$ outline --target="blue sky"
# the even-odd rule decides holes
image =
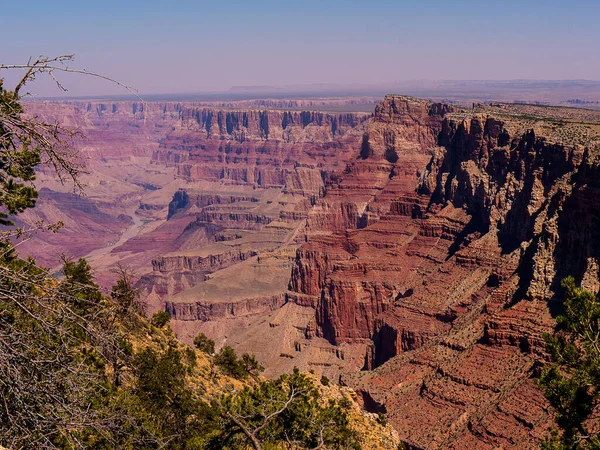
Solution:
[[[271,0],[157,1],[100,1],[1,0],[3,24],[0,30],[0,61],[5,64],[25,62],[29,56],[76,53],[76,66],[101,72],[136,87],[142,93],[194,92],[225,89],[237,85],[286,85],[328,83],[342,84],[361,83],[373,84],[420,79],[600,79],[600,0],[561,1],[513,0],[398,1],[380,0],[363,1],[313,0],[277,1]],[[72,95],[119,93],[119,89],[104,82],[69,76],[64,79]],[[59,94],[50,82],[40,80],[31,89],[42,95]],[[0,74],[10,81],[15,75]]]

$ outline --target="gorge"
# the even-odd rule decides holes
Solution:
[[[175,335],[188,344],[200,331],[224,345],[255,354],[270,377],[297,368],[313,371],[356,390],[367,410],[385,413],[408,449],[536,448],[552,422],[549,406],[533,380],[546,359],[542,334],[554,326],[553,317],[561,303],[559,280],[570,274],[583,286],[598,292],[600,279],[597,193],[600,173],[600,112],[582,109],[497,103],[462,106],[388,94],[370,114],[355,106],[366,100],[323,100],[314,105],[274,100],[226,104],[75,101],[28,104],[30,113],[60,120],[82,130],[87,138],[76,144],[89,172],[83,175],[85,198],[74,194],[43,170],[39,175],[41,196],[38,207],[19,216],[20,224],[64,221],[58,233],[38,233],[18,248],[21,254],[32,254],[48,267],[58,266],[57,248],[66,248],[73,257],[88,256],[104,286],[115,278],[111,270],[117,263],[136,269],[139,290],[151,311],[167,310]]]

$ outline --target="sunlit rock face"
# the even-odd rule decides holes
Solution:
[[[464,109],[402,97],[389,96],[379,105],[366,130],[356,159],[327,187],[327,195],[309,212],[308,227],[331,229],[331,233],[313,233],[297,252],[291,276],[289,300],[315,309],[315,319],[309,334],[340,348],[364,348],[364,372],[343,375],[343,381],[364,393],[365,405],[377,410],[386,410],[409,448],[536,448],[550,421],[546,403],[531,379],[544,348],[542,333],[552,328],[551,314],[560,280],[570,273],[590,288],[598,289],[598,232],[594,226],[600,211],[596,205],[599,139],[592,131],[600,118],[595,112],[497,105]],[[563,115],[572,123],[556,120]]]

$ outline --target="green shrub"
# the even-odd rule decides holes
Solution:
[[[238,379],[242,379],[246,377],[246,373],[242,365],[238,359],[236,354],[233,348],[229,346],[225,346],[214,356],[214,362],[221,370],[225,374]]]
[[[349,427],[347,410],[333,400],[323,403],[319,391],[312,379],[295,369],[293,373],[284,375],[275,380],[267,380],[245,388],[235,395],[227,396],[223,399],[224,425],[222,432],[215,437],[215,444],[222,448],[236,439],[239,444],[235,448],[260,448],[252,442],[260,443],[261,448],[283,448],[281,442],[294,442],[294,448],[360,449],[360,445],[356,435]]]
[[[544,450],[588,450],[600,448],[600,436],[594,431],[598,426],[598,419],[594,417],[600,397],[600,349],[598,345],[598,336],[600,336],[600,301],[595,293],[577,286],[573,277],[567,277],[562,284],[566,296],[563,313],[557,317],[557,333],[543,335],[552,363],[545,366],[537,382],[550,404],[554,408],[556,421],[561,430],[553,429],[542,444]]]
[[[215,344],[214,340],[208,338],[204,333],[199,333],[194,339],[193,343],[196,348],[201,351],[208,354],[214,354],[215,350]]]
[[[257,376],[260,372],[264,371],[264,367],[260,365],[254,356],[244,352],[240,361],[244,370],[248,375]]]
[[[161,311],[154,313],[151,319],[151,324],[159,328],[161,328],[168,324],[171,318],[168,312],[164,311]]]
[[[224,346],[214,358],[214,362],[221,370],[225,374],[237,379],[243,380],[250,375],[255,376],[264,370],[264,369],[253,356],[245,352],[239,360],[233,348],[229,346]]]

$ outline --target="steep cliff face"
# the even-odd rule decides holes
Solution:
[[[175,192],[168,207],[167,223],[156,229],[157,234],[170,223],[186,223],[185,227],[169,248],[152,258],[152,272],[142,278],[140,285],[153,308],[162,308],[166,296],[172,296],[206,281],[208,275],[266,252],[297,245],[308,211],[324,192],[325,179],[335,170],[344,167],[360,141],[364,124],[371,114],[365,113],[346,113],[336,114],[311,111],[296,111],[248,109],[244,110],[195,107],[191,105],[179,109],[179,121],[163,139],[153,155],[153,165],[173,168],[184,186]],[[260,296],[260,302],[251,291],[243,301],[251,299],[255,306],[268,297]],[[190,315],[181,313],[183,307],[170,307],[183,318]],[[284,298],[284,288],[275,297]],[[210,317],[201,312],[196,317]],[[243,310],[241,306],[229,310]]]
[[[585,208],[584,204],[589,202],[596,183],[593,173],[596,169],[596,143],[575,129],[572,136],[562,136],[546,124],[536,125],[526,121],[515,123],[509,119],[503,121],[480,114],[461,121],[449,121],[440,137],[440,146],[421,181],[420,193],[430,194],[431,210],[437,205],[448,204],[465,209],[470,218],[468,233],[484,235],[490,243],[499,247],[501,256],[512,255],[519,258],[519,273],[522,277],[521,286],[528,289],[523,294],[529,298],[550,298],[563,277],[571,273],[581,280],[597,278],[597,273],[588,272],[589,259],[596,257],[594,234],[588,220],[573,222],[573,216],[581,220],[587,211],[594,218],[593,208]],[[467,258],[474,252],[466,249],[457,256]],[[510,275],[510,269],[504,276]]]
[[[280,308],[285,302],[285,294],[279,294],[268,297],[260,297],[244,299],[243,301],[215,302],[200,301],[193,303],[184,303],[167,301],[165,309],[174,320],[187,321],[198,321],[207,322],[225,318],[237,318],[252,315],[260,314]]]
[[[270,139],[281,140],[285,142],[330,141],[336,136],[341,136],[350,129],[354,128],[368,118],[367,114],[349,113],[343,113],[337,115],[315,111],[292,111],[262,110],[231,111],[208,108],[197,109],[192,108],[182,110],[181,117],[184,123],[190,125],[195,122],[198,126],[198,131],[205,131],[207,137],[214,137],[242,142],[249,140],[265,140]]]
[[[369,123],[362,137],[358,158],[347,165],[344,171],[333,175],[327,187],[327,196],[310,211],[308,218],[308,230],[317,230],[344,231],[348,229],[362,228],[377,221],[381,216],[389,211],[390,203],[403,193],[413,196],[417,171],[422,169],[429,159],[428,151],[435,144],[442,125],[444,114],[452,108],[450,106],[415,100],[409,102],[399,97],[388,96],[377,107],[373,118]]]
[[[198,210],[207,206],[231,204],[238,202],[259,202],[259,198],[257,196],[247,195],[224,195],[203,193],[197,194],[191,197],[189,193],[184,189],[179,189],[174,195],[168,207],[168,214],[167,219],[171,218],[179,211],[185,210],[191,207],[195,207]]]
[[[589,288],[598,288],[598,231],[594,225],[600,210],[596,205],[600,144],[597,133],[600,116],[592,118],[585,112],[503,105],[477,106],[468,111],[403,97],[387,97],[380,105],[364,136],[359,158],[331,183],[325,196],[309,214],[318,214],[320,204],[352,206],[360,211],[348,221],[339,213],[338,222],[321,220],[297,253],[288,300],[315,307],[316,325],[314,334],[336,345],[366,345],[365,368],[375,370],[344,376],[343,381],[363,391],[366,403],[385,409],[409,448],[536,448],[550,420],[545,402],[530,379],[539,358],[543,357],[542,333],[552,327],[551,315],[559,281],[570,273]]]
[[[336,168],[343,167],[352,150],[354,141],[359,140],[358,127],[370,117],[365,113],[352,113],[334,114],[311,111],[250,110],[242,111],[222,110],[210,108],[185,108],[181,110],[179,126],[163,140],[153,157],[155,162],[175,167],[179,176],[187,180],[221,181],[233,184],[265,188],[274,187],[285,188],[287,192],[303,194],[319,194],[323,186],[323,179]]]
[[[376,330],[374,317],[420,292],[407,283],[413,260],[420,266],[435,263],[455,266],[461,270],[486,269],[480,277],[482,284],[498,285],[517,273],[530,276],[520,283],[528,286],[528,296],[550,295],[558,280],[567,272],[579,274],[580,279],[595,278],[585,271],[595,250],[577,251],[582,239],[572,237],[557,250],[546,248],[553,243],[547,232],[553,223],[568,227],[567,218],[558,219],[557,202],[580,183],[589,192],[594,171],[587,147],[580,143],[548,142],[543,124],[530,128],[531,123],[517,117],[499,119],[484,113],[453,113],[445,106],[392,97],[380,104],[363,140],[363,159],[350,164],[344,174],[327,191],[327,196],[309,212],[309,230],[312,216],[319,215],[323,205],[346,193],[344,200],[339,200],[346,210],[361,207],[364,212],[353,221],[343,214],[336,215],[338,222],[320,222],[318,230],[347,231],[331,237],[315,236],[299,250],[290,286],[293,292],[314,297],[320,333],[335,343],[371,337]],[[572,261],[548,280],[548,258],[543,255],[550,255],[562,265],[567,257]],[[456,319],[456,312],[430,311],[430,316],[443,323]],[[374,165],[388,176],[379,180],[369,169]],[[382,276],[377,272],[398,272],[401,284],[393,282],[393,273]],[[395,162],[382,166],[393,148]],[[585,201],[577,188],[577,197],[567,204]],[[391,144],[400,142],[399,133],[408,140],[401,146]],[[546,267],[545,279],[540,280],[540,266]],[[532,241],[539,250],[528,249]],[[594,232],[590,229],[583,232],[585,237]],[[401,343],[400,347],[411,348],[411,344]]]
[[[430,159],[429,149],[436,145],[445,115],[452,110],[450,106],[413,99],[389,96],[378,107],[363,136],[358,158],[349,164],[342,174],[334,176],[327,188],[327,195],[309,211],[307,222],[309,232],[315,233],[308,243],[298,250],[296,263],[292,275],[290,298],[300,304],[315,305],[317,310],[317,335],[324,337],[334,344],[370,340],[375,330],[377,315],[389,309],[396,287],[385,280],[385,272],[392,270],[398,273],[403,269],[388,254],[398,246],[397,239],[415,233],[411,218],[413,203],[418,203],[415,192],[419,176]],[[345,233],[326,237],[317,235],[324,230]]]

